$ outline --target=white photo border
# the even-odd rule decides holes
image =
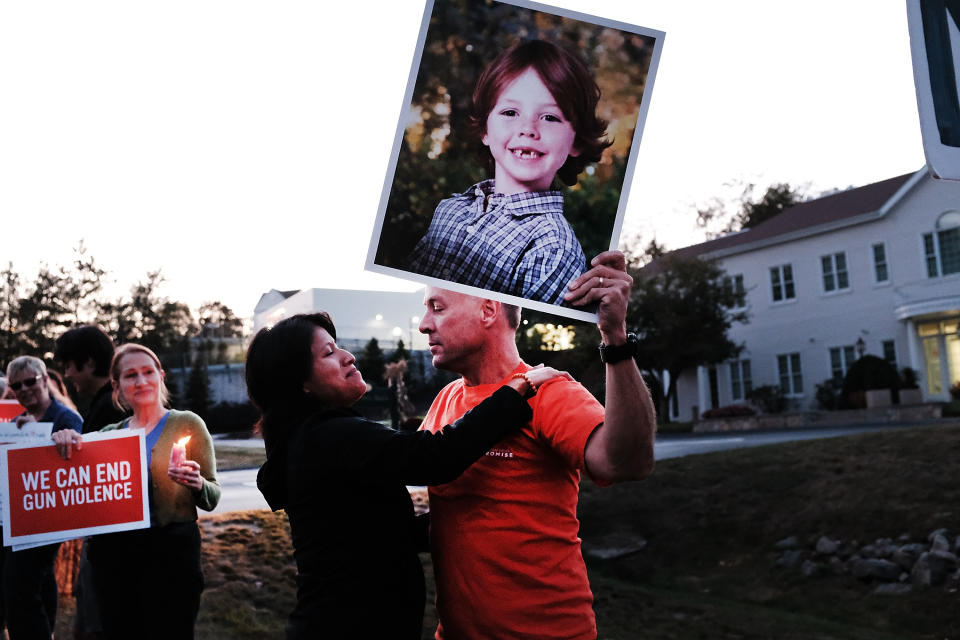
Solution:
[[[387,208],[407,124],[405,116],[409,109],[421,65],[423,52],[433,10],[436,0],[427,0],[399,118],[382,190],[377,214],[365,264],[368,271],[439,287],[561,316],[596,323],[598,318],[595,313],[515,296],[378,264],[375,259],[380,242]],[[497,0],[497,2],[641,35],[655,40],[637,114],[637,118],[620,193],[609,249],[613,250],[618,248],[627,203],[643,130],[654,85],[665,34],[665,32],[526,0]],[[588,268],[593,256],[587,256]]]

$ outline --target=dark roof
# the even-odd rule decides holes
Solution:
[[[836,193],[789,207],[774,217],[754,227],[705,242],[672,251],[666,254],[677,258],[685,259],[770,239],[833,223],[841,222],[845,219],[878,211],[916,173],[909,173],[872,184]]]

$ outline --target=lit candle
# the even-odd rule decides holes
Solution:
[[[171,468],[179,468],[186,460],[186,445],[192,436],[187,436],[175,442],[172,448],[170,457],[169,466]]]

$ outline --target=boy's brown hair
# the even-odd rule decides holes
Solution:
[[[574,146],[579,152],[578,156],[569,156],[556,175],[568,186],[575,185],[579,174],[588,163],[599,161],[603,150],[613,143],[605,139],[607,123],[595,115],[600,96],[600,90],[584,62],[568,51],[552,43],[541,40],[531,40],[510,48],[496,57],[482,72],[476,86],[470,108],[469,119],[472,131],[479,138],[485,135],[487,119],[503,89],[529,67],[536,72],[548,89],[576,133]]]

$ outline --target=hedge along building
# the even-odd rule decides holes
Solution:
[[[915,369],[924,401],[948,401],[950,385],[960,381],[960,183],[933,179],[925,167],[919,171],[795,205],[756,227],[672,252],[676,257],[714,259],[726,272],[731,285],[743,291],[750,322],[732,326],[729,336],[744,347],[737,360],[681,374],[670,415],[679,420],[696,419],[694,412],[745,401],[750,390],[761,385],[779,385],[795,409],[816,409],[815,386],[829,379],[842,378],[851,364],[863,353],[881,356],[899,368]]]

